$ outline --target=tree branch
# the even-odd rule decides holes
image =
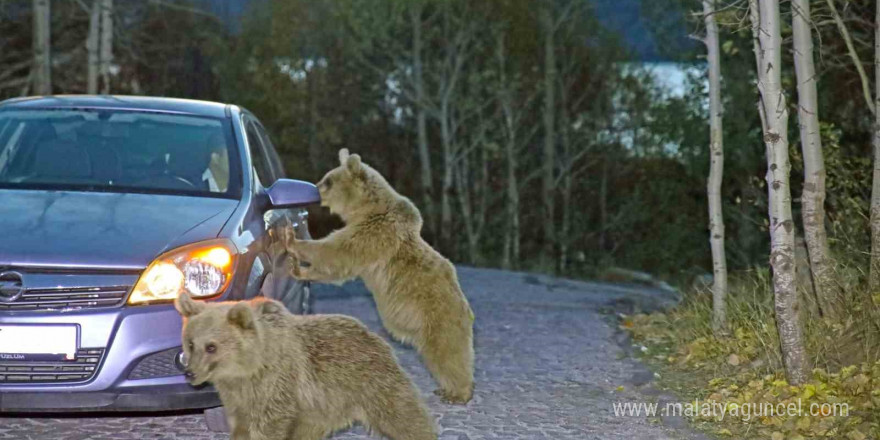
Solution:
[[[220,24],[224,24],[220,18],[213,14],[204,10],[197,8],[174,3],[162,0],[149,0],[151,4],[163,7],[170,9],[193,14],[207,17]]]
[[[846,44],[848,52],[856,68],[860,78],[864,97],[868,108],[872,114],[876,114],[876,110],[873,101],[869,82],[865,70],[853,44],[852,38],[835,5],[833,0],[826,0],[836,24]]]

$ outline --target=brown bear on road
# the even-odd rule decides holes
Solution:
[[[414,385],[398,364],[388,344],[355,319],[339,315],[298,316],[289,313],[281,303],[273,300],[256,300],[233,303],[207,303],[194,300],[184,293],[174,304],[184,318],[183,345],[187,360],[187,378],[195,385],[211,381],[218,391],[225,408],[233,440],[319,440],[356,422],[393,440],[436,440],[433,421],[426,410]]]
[[[466,298],[460,288],[454,266],[421,238],[422,217],[411,201],[397,193],[377,171],[362,162],[359,156],[342,149],[339,153],[340,166],[328,172],[318,184],[322,204],[341,217],[346,226],[319,240],[297,240],[291,231],[285,231],[288,250],[299,262],[293,265],[294,275],[301,279],[330,282],[361,277],[373,295],[384,326],[395,337],[416,347],[423,357],[426,365],[441,388],[436,392],[449,402],[467,404],[473,394],[473,314]]]

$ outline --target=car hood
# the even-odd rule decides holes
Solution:
[[[170,195],[145,194],[23,190],[0,190],[0,266],[30,266],[111,269],[143,269],[160,253],[184,244],[216,237],[238,204],[238,200]]]

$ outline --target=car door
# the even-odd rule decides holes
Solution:
[[[268,238],[267,252],[271,269],[264,280],[261,291],[264,296],[282,301],[292,312],[307,313],[309,304],[308,284],[294,279],[290,275],[292,262],[286,249],[285,243],[281,242],[281,229],[293,227],[298,238],[308,239],[307,210],[302,209],[279,209],[266,211],[263,216]],[[250,144],[260,151],[251,151],[257,178],[261,181],[258,187],[268,188],[278,179],[286,176],[280,159],[264,127],[254,118],[249,118],[247,130]],[[259,141],[251,142],[250,137],[256,137]]]
[[[272,183],[279,178],[285,178],[286,174],[278,154],[265,128],[255,118],[254,127],[256,132],[260,138],[268,174],[271,173],[274,179]],[[289,226],[293,225],[295,229],[299,229],[298,213],[303,212],[308,212],[303,209],[280,209],[267,212],[267,224],[273,227]]]
[[[266,148],[265,141],[266,138],[261,126],[254,117],[245,116],[245,127],[256,180],[255,192],[259,193],[268,188],[280,177],[279,171],[271,162]],[[281,225],[280,223],[291,217],[290,216],[289,210],[268,210],[263,215],[267,232]]]

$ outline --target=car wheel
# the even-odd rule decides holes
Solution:
[[[215,432],[228,432],[230,431],[224,408],[222,407],[211,408],[204,411],[205,420],[208,430]]]
[[[265,277],[261,290],[261,295],[265,297],[277,300],[283,303],[288,310],[295,314],[309,314],[313,309],[313,299],[311,293],[311,282],[298,280],[286,274],[278,277],[270,273]]]
[[[310,282],[297,280],[290,278],[289,287],[285,289],[283,297],[279,300],[293,313],[306,315],[312,313],[313,307],[313,298],[311,294],[311,286]]]

